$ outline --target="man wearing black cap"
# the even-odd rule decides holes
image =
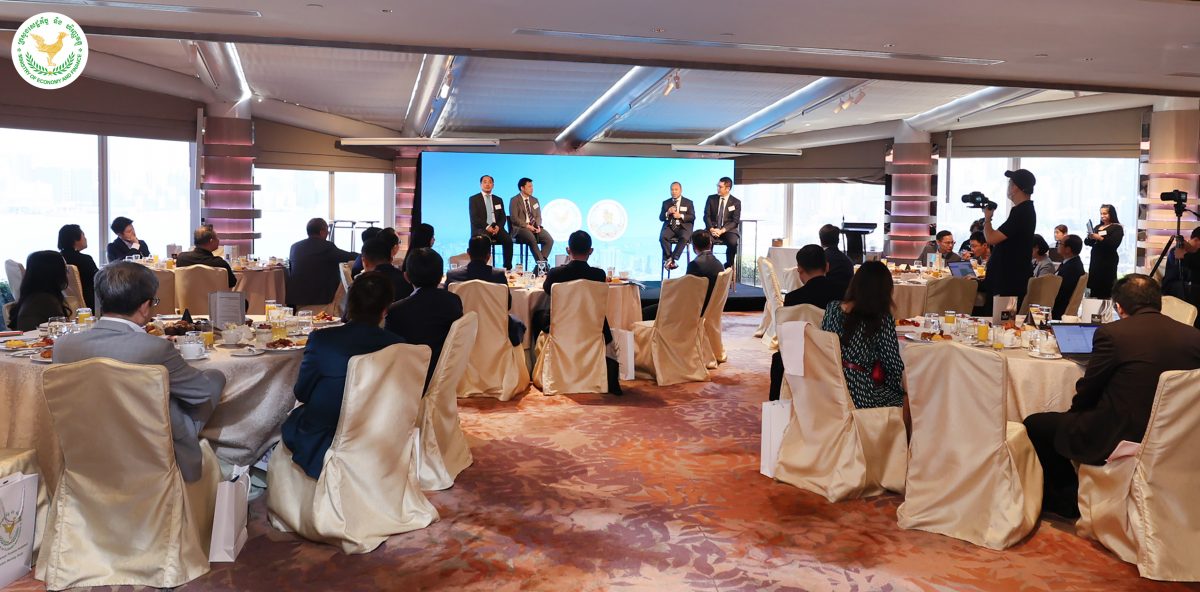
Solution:
[[[1019,299],[1024,297],[1032,271],[1027,260],[1033,247],[1036,222],[1036,213],[1031,197],[1036,181],[1032,173],[1024,169],[1006,171],[1005,176],[1009,178],[1007,197],[1013,205],[1005,222],[998,228],[994,228],[992,222],[994,210],[984,208],[984,234],[987,242],[991,247],[991,256],[987,263],[985,285],[988,296],[1015,296]],[[984,307],[990,310],[992,302],[988,301]]]

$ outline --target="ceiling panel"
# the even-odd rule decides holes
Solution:
[[[863,88],[865,96],[859,103],[839,113],[834,113],[837,104],[831,103],[807,115],[795,118],[771,132],[771,135],[795,133],[903,119],[949,102],[983,88],[978,86],[933,84],[887,81],[876,81]]]
[[[189,75],[195,75],[195,70],[190,59],[188,49],[181,40],[126,37],[100,36],[88,35],[89,50],[115,55],[128,59]]]

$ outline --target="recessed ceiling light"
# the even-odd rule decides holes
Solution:
[[[882,46],[885,48],[894,48],[896,44],[892,43],[886,43]]]
[[[63,5],[81,7],[114,8],[184,13],[216,14],[234,16],[262,17],[261,12],[254,10],[231,9],[165,4],[159,4],[113,0],[42,0],[39,4]],[[0,0],[0,4],[29,4],[24,0]]]
[[[1039,53],[1034,55],[1035,58],[1045,58],[1049,57],[1049,54],[1041,53]]]
[[[1083,63],[1084,62],[1090,62],[1094,61],[1094,58],[1090,57],[1086,57],[1082,58]]]
[[[661,27],[656,27],[652,29],[652,32],[657,33],[662,33],[666,32],[666,29]]]
[[[308,3],[310,4],[305,5],[310,8],[323,8],[325,7],[321,4],[317,3]]]
[[[381,12],[385,14],[390,14],[394,11],[391,9],[382,9]]]
[[[725,32],[718,34],[721,36],[728,37],[732,37],[736,35],[733,33]]]

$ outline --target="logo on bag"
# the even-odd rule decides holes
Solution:
[[[70,84],[81,75],[86,64],[89,50],[86,37],[78,24],[68,16],[53,12],[44,12],[29,18],[19,27],[13,39],[11,53],[13,62],[21,78],[33,86],[44,89],[62,88]]]
[[[13,511],[9,511],[4,507],[2,499],[0,502],[0,550],[6,551],[12,549],[20,538],[21,528],[22,528],[24,503],[19,510]]]

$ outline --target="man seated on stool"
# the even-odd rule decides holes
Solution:
[[[416,289],[409,297],[392,304],[387,314],[385,328],[403,338],[406,343],[430,346],[433,352],[425,383],[427,388],[434,371],[444,343],[452,324],[463,316],[463,305],[459,296],[439,287],[443,273],[443,261],[441,255],[429,248],[421,248],[407,255],[405,277]]]
[[[191,251],[180,253],[177,258],[177,267],[186,267],[196,265],[203,265],[216,268],[222,268],[226,270],[228,275],[228,285],[231,289],[236,286],[237,280],[228,262],[222,258],[214,255],[214,251],[220,246],[219,236],[210,228],[202,227],[194,231],[194,242],[195,248]]]
[[[741,211],[740,200],[730,194],[733,182],[729,177],[722,177],[718,183],[718,193],[708,196],[704,213],[704,221],[707,229],[713,237],[715,244],[722,244],[726,246],[726,259],[724,267],[728,268],[733,266],[740,241],[739,230]]]
[[[364,267],[364,273],[372,271],[381,274],[391,282],[394,301],[406,298],[413,293],[413,286],[405,279],[404,274],[392,264],[394,255],[398,246],[397,238],[393,235],[391,237],[381,234],[363,243],[361,251],[361,256]]]
[[[692,233],[690,239],[695,256],[688,264],[686,274],[706,278],[708,281],[704,303],[701,314],[706,310],[718,275],[725,269],[711,252],[712,246],[712,236],[707,230],[700,230]],[[649,320],[656,319],[658,305],[654,304],[643,308],[643,320]]]
[[[803,247],[796,254],[797,267],[796,271],[803,285],[799,288],[790,292],[786,295],[783,303],[784,307],[809,304],[825,310],[829,302],[843,299],[846,290],[826,276],[829,266],[825,257],[825,251],[821,246],[809,244]],[[772,356],[770,375],[769,400],[779,400],[784,373],[784,369],[780,352],[775,352]]]
[[[518,182],[519,193],[511,198],[509,223],[512,237],[514,242],[525,245],[534,256],[535,262],[542,262],[547,260],[553,249],[554,240],[550,233],[542,227],[542,219],[539,201],[533,194],[533,181],[528,178],[521,178]]]
[[[152,270],[138,263],[118,261],[101,268],[95,277],[95,294],[102,308],[102,315],[91,330],[62,336],[54,343],[53,358],[54,363],[70,363],[97,357],[111,358],[121,362],[165,367],[168,373],[169,393],[168,405],[175,458],[185,482],[195,482],[201,477],[203,462],[198,436],[218,404],[226,379],[220,371],[214,369],[198,370],[185,361],[170,341],[146,333],[142,327],[153,318],[150,310],[157,302],[158,280]]]
[[[1079,255],[1083,245],[1082,239],[1076,235],[1067,235],[1064,239],[1058,242],[1057,249],[1062,261],[1056,274],[1062,278],[1062,282],[1052,308],[1052,319],[1061,320],[1072,297],[1079,280],[1086,272]],[[1071,314],[1075,314],[1079,311],[1071,311]]]
[[[1025,418],[1024,424],[1044,471],[1043,510],[1068,518],[1080,517],[1077,503],[1078,477],[1072,462],[1102,466],[1121,441],[1141,442],[1147,428],[1160,375],[1169,370],[1191,370],[1200,367],[1200,331],[1161,314],[1161,292],[1157,282],[1143,274],[1130,274],[1116,281],[1112,294],[1120,320],[1100,326],[1094,334],[1093,351],[1084,375],[1076,384],[1076,392],[1068,412],[1036,413]]]
[[[481,192],[473,195],[469,198],[469,216],[472,236],[479,235],[487,236],[493,244],[502,246],[504,267],[507,271],[512,269],[513,239],[505,228],[508,221],[503,208],[503,200],[498,196],[493,195],[494,181],[490,175],[483,175],[480,179]]]
[[[678,267],[677,262],[682,256],[693,231],[695,216],[694,206],[691,200],[682,196],[682,188],[680,182],[673,182],[670,187],[670,198],[664,200],[660,214],[660,221],[664,222],[660,235],[660,244],[663,256],[664,268],[670,270]],[[672,239],[676,243],[672,251],[670,242]]]
[[[839,299],[847,288],[854,274],[854,264],[846,254],[839,249],[841,231],[839,227],[827,223],[818,230],[819,245],[823,248],[828,268],[825,275],[835,286],[839,292]]]

